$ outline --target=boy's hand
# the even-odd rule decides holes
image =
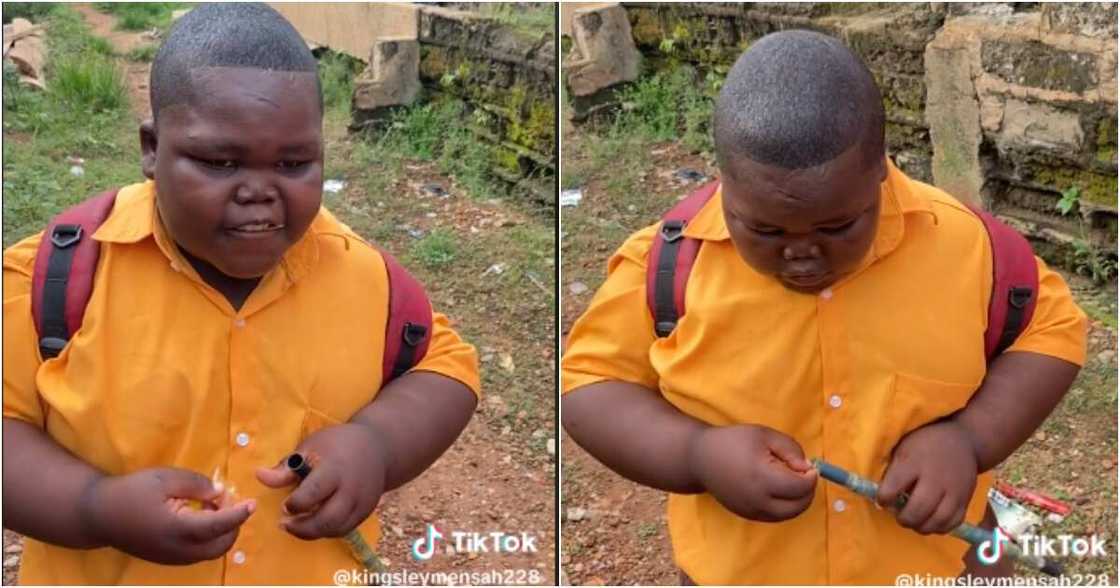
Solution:
[[[963,521],[976,484],[978,473],[977,461],[971,441],[966,431],[954,420],[950,419],[923,426],[909,433],[898,443],[879,489],[877,500],[883,506],[892,506],[902,492],[909,492],[909,498],[903,509],[897,513],[897,519],[903,526],[924,534],[942,534],[950,532]]]
[[[723,427],[711,427],[697,434],[692,443],[690,459],[695,474],[705,487],[725,508],[747,519],[769,522],[782,521],[796,516],[808,508],[814,496],[817,478],[816,471],[805,458],[802,449],[794,439],[775,430],[760,425],[736,425]]]
[[[299,484],[284,503],[285,516],[281,520],[281,526],[294,536],[307,540],[345,535],[367,518],[379,501],[384,489],[388,460],[382,444],[370,427],[349,423],[325,428],[311,435],[295,449],[308,460],[312,470],[301,483],[298,476],[287,468],[284,461],[272,468],[257,468],[257,477],[266,486],[280,488]]]
[[[236,540],[240,527],[255,510],[255,501],[250,499],[226,506],[224,491],[213,487],[211,481],[199,473],[175,468],[153,468],[122,476],[102,477],[90,488],[84,517],[88,522],[92,534],[104,544],[145,560],[160,564],[181,565],[219,558],[229,550]],[[203,502],[204,510],[195,510],[186,505],[190,500]]]

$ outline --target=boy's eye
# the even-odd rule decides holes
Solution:
[[[783,232],[782,230],[773,228],[762,228],[747,226],[749,230],[757,235],[765,237],[772,237],[781,235]]]
[[[828,227],[820,227],[819,229],[822,233],[829,234],[840,234],[846,231],[852,227],[855,223],[856,219],[852,220],[842,224]]]
[[[196,160],[206,167],[218,170],[231,171],[237,167],[237,162],[232,160],[224,159],[216,159],[196,158]]]
[[[286,161],[281,161],[278,165],[279,168],[283,170],[296,170],[300,169],[304,167],[310,163],[309,161],[302,161],[288,160]]]

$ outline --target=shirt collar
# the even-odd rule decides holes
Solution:
[[[145,182],[124,187],[118,192],[114,206],[109,216],[93,235],[94,240],[105,243],[136,243],[151,236],[167,258],[186,272],[193,273],[193,269],[174,245],[159,217],[155,197],[155,181],[149,180]],[[287,250],[282,258],[279,266],[284,272],[290,282],[294,283],[310,271],[318,259],[318,235],[320,228],[324,225],[322,217],[325,211],[321,208],[315,220],[299,241]]]
[[[928,200],[915,189],[914,182],[899,170],[889,158],[887,158],[887,177],[881,185],[881,204],[878,230],[873,245],[872,252],[876,258],[881,258],[896,248],[903,238],[905,225],[905,216],[927,212],[936,221],[936,216]],[[686,226],[683,232],[685,237],[715,241],[726,240],[730,238],[723,214],[721,185],[712,198]]]

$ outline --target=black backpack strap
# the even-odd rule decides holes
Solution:
[[[39,348],[43,359],[56,357],[65,346],[71,335],[67,327],[65,314],[67,289],[77,244],[83,237],[81,225],[61,224],[53,227],[51,234],[45,236],[51,243],[45,279],[43,283]]]
[[[683,220],[668,220],[663,222],[658,237],[663,241],[656,259],[656,274],[654,288],[654,326],[657,337],[666,337],[673,331],[679,318],[674,293],[676,270],[684,228],[687,222]]]

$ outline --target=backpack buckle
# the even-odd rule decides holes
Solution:
[[[1030,300],[1033,294],[1033,289],[1028,287],[1012,287],[1009,292],[1009,296],[1008,301],[1011,306],[1017,309],[1021,309],[1025,307]]]
[[[402,332],[402,338],[405,344],[411,347],[416,347],[423,339],[427,332],[427,328],[422,325],[406,322]]]
[[[672,243],[682,238],[684,228],[687,222],[680,220],[668,220],[663,222],[660,231],[661,238],[667,242]]]
[[[60,224],[53,228],[50,238],[51,241],[56,247],[64,249],[76,243],[81,239],[82,231],[81,225],[67,224]]]
[[[68,342],[61,338],[48,336],[40,339],[39,345],[41,357],[45,360],[46,359],[57,357]]]

